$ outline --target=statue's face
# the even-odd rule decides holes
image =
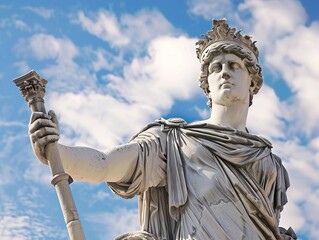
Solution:
[[[241,58],[233,54],[224,53],[213,58],[208,68],[209,72],[208,80],[209,88],[213,104],[224,105],[226,106],[235,103],[241,103],[249,105],[249,95],[251,83],[251,77],[244,63]]]

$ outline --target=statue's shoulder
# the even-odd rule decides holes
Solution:
[[[167,119],[163,118],[160,118],[155,121],[156,123],[160,125],[161,129],[161,131],[168,131],[173,128],[184,128],[187,124],[187,123],[183,118],[179,118],[176,117]]]
[[[131,138],[131,140],[142,134],[151,134],[157,137],[161,138],[165,138],[167,133],[170,129],[178,127],[182,127],[186,125],[187,124],[185,120],[181,118],[171,118],[167,119],[163,118],[159,118],[152,122],[147,125],[143,128],[136,134]]]
[[[182,128],[186,126],[188,124],[187,123],[184,119],[180,118],[171,118],[167,119],[163,118],[159,118],[145,126],[144,128],[131,138],[131,140],[135,138],[139,135],[142,134],[149,133],[153,135],[161,138],[166,137],[167,132],[172,129],[175,128]]]
[[[282,160],[279,156],[272,152],[272,154],[271,152],[272,157],[278,165],[282,166],[283,162],[282,164]]]

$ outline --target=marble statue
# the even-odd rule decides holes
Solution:
[[[225,20],[214,20],[212,29],[197,42],[197,56],[201,64],[200,79],[200,86],[208,98],[208,104],[211,109],[211,115],[209,119],[188,124],[181,118],[160,119],[148,125],[127,143],[104,152],[85,147],[70,147],[58,143],[58,148],[65,171],[75,179],[90,182],[106,182],[113,192],[125,198],[130,198],[139,194],[139,213],[142,232],[127,234],[116,239],[153,239],[170,240],[195,239],[199,240],[242,239],[250,240],[263,239],[297,239],[291,228],[287,230],[279,227],[280,214],[287,201],[286,191],[289,186],[288,175],[279,157],[272,153],[272,145],[267,139],[248,133],[246,126],[247,112],[253,100],[253,95],[257,94],[263,83],[261,68],[258,62],[258,50],[251,38],[228,26]],[[55,113],[51,111],[48,115],[37,111],[32,114],[29,126],[30,138],[35,154],[41,161],[46,162],[45,149],[47,143],[59,141],[58,121]]]

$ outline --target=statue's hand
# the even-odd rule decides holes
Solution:
[[[45,155],[45,148],[47,144],[53,142],[58,141],[59,137],[59,128],[58,121],[56,115],[53,111],[49,111],[49,113],[45,114],[41,112],[36,112],[32,113],[30,120],[29,127],[29,134],[32,147],[35,154],[40,161],[47,164],[47,159]]]

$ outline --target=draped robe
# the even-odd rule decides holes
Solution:
[[[279,158],[271,152],[271,143],[263,138],[230,128],[218,126],[200,122],[188,124],[181,119],[174,119],[170,120],[160,119],[145,128],[130,141],[139,145],[139,155],[136,167],[126,176],[124,181],[108,184],[113,191],[123,197],[130,198],[137,194],[139,195],[139,207],[142,230],[152,233],[157,239],[196,239],[200,240],[241,239],[253,240],[258,239],[291,239],[281,235],[278,227],[280,212],[287,201],[286,191],[289,186],[288,175]]]

